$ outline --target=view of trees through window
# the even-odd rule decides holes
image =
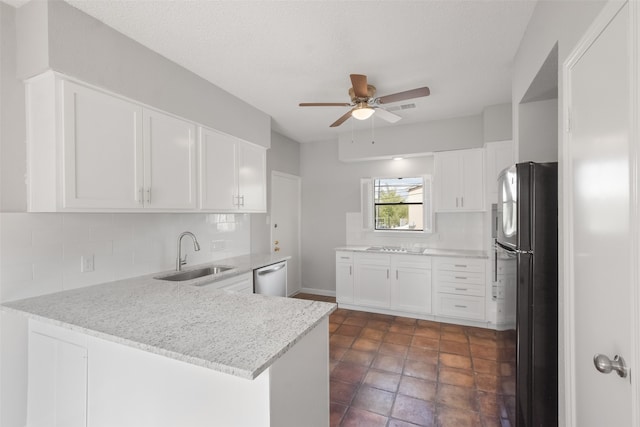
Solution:
[[[392,230],[423,231],[424,225],[423,203],[424,199],[424,181],[422,177],[415,178],[386,178],[374,179],[374,203],[375,225],[375,230]]]

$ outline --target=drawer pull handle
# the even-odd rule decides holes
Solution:
[[[469,277],[461,276],[455,276],[456,280],[457,279],[467,280],[468,278]]]
[[[459,308],[467,308],[467,306],[465,305],[454,305],[454,307]]]
[[[351,258],[349,257],[348,257],[342,256],[341,259],[346,259],[347,260]]]
[[[469,289],[467,288],[455,288],[455,290],[460,291],[466,291]]]
[[[467,265],[457,264],[453,265],[456,267],[467,268]]]

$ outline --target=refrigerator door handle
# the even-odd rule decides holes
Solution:
[[[507,252],[514,254],[533,254],[534,252],[530,250],[522,250],[510,247],[496,240],[495,244]]]

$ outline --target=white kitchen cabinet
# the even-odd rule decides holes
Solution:
[[[440,316],[453,317],[468,320],[481,321],[485,320],[486,293],[485,260],[470,258],[438,258],[435,263],[436,303],[436,314]]]
[[[204,210],[211,210],[223,212],[266,212],[266,149],[231,136],[214,130],[201,127],[199,143],[200,163],[200,208]]]
[[[348,252],[338,251],[336,254],[336,301],[340,304],[348,303],[350,304],[354,302],[354,279],[353,252]]]
[[[196,287],[206,290],[218,290],[220,289],[234,292],[247,293],[253,293],[253,276],[252,272],[248,272],[220,280],[218,280],[200,285]]]
[[[143,112],[144,126],[143,134],[144,140],[144,194],[143,203],[146,208],[157,209],[193,210],[197,208],[196,197],[196,149],[195,140],[196,130],[194,124],[167,114],[145,108]]]
[[[484,210],[484,204],[483,149],[470,149],[435,153],[434,157],[435,171],[436,201],[435,207],[437,212],[480,211]]]
[[[506,168],[514,164],[514,160],[513,145],[512,141],[499,141],[497,142],[490,142],[485,144],[485,168],[486,196],[487,206],[498,202],[498,192],[497,179],[500,172]]]
[[[412,313],[427,314],[431,313],[432,304],[431,299],[432,289],[431,258],[422,256],[408,255],[392,255],[392,262],[391,305],[391,309]]]
[[[64,78],[52,72],[47,72],[26,82],[27,118],[27,152],[28,210],[34,212],[77,211],[127,211],[144,209],[163,210],[196,210],[196,179],[195,124],[154,110],[129,100]]]
[[[28,389],[27,426],[77,427],[87,427],[87,350],[83,343],[78,341],[73,334],[69,334],[63,330],[58,333],[53,333],[49,328],[40,326],[36,323],[30,321],[29,326],[28,381]]]
[[[372,307],[389,308],[390,304],[390,255],[383,254],[356,253],[354,262],[355,270],[354,293],[354,300],[355,304]]]

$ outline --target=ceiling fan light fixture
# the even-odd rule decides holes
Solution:
[[[374,114],[375,110],[369,106],[366,102],[360,102],[351,112],[353,118],[360,120],[365,120],[369,118]]]

